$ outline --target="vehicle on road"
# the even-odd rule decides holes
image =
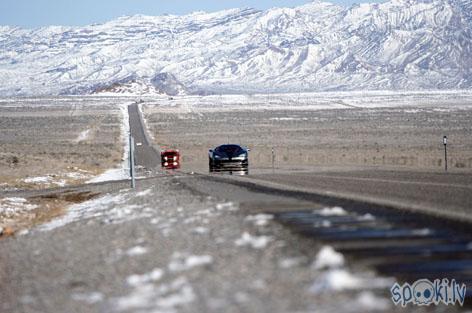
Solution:
[[[168,149],[161,152],[161,166],[166,169],[179,169],[180,167],[181,162],[180,158],[180,154],[179,150],[169,149]]]
[[[242,172],[247,174],[249,168],[248,153],[250,149],[241,147],[240,145],[232,144],[225,144],[209,150],[209,172],[218,172],[222,171],[233,172]]]

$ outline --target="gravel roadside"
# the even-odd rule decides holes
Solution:
[[[7,252],[0,254],[0,307],[2,312],[250,312],[324,312],[391,311],[395,309],[388,298],[390,280],[377,277],[365,269],[354,268],[348,265],[328,263],[324,269],[314,269],[313,264],[319,257],[319,247],[313,242],[290,233],[287,229],[272,221],[270,215],[257,214],[257,207],[265,207],[261,203],[281,202],[277,196],[251,194],[235,186],[227,193],[233,195],[233,203],[192,190],[188,177],[185,184],[177,176],[141,181],[137,191],[125,190],[105,194],[101,197],[70,207],[66,215],[22,235],[0,241],[0,250]],[[194,184],[200,185],[205,182],[195,178]]]

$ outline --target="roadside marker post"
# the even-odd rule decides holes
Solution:
[[[443,139],[444,150],[445,156],[445,169],[446,173],[448,171],[447,154],[447,136],[444,136]]]
[[[274,148],[273,146],[271,151],[272,161],[272,171],[274,174],[275,170],[275,153]]]
[[[130,162],[130,168],[131,186],[134,190],[136,186],[135,181],[135,170],[134,151],[134,138],[130,135],[129,139],[130,149],[130,154],[129,158]]]

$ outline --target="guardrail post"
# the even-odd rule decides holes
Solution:
[[[130,135],[129,139],[130,153],[129,159],[130,163],[130,168],[131,186],[134,190],[136,186],[135,181],[135,170],[134,151],[134,138]]]
[[[446,173],[448,171],[448,167],[447,152],[447,136],[444,136],[443,139],[444,150],[445,164],[445,169]]]

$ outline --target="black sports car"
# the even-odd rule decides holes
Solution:
[[[248,163],[248,153],[249,149],[233,144],[225,144],[209,150],[209,168],[210,172],[223,171],[236,172],[238,171],[247,173],[249,164]]]

